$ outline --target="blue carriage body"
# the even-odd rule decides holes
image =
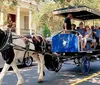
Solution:
[[[79,41],[78,37],[74,34],[59,34],[55,36],[52,38],[52,52],[79,52]]]

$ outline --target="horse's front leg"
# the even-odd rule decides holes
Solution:
[[[38,53],[34,53],[33,56],[34,60],[37,62],[38,66],[38,68],[37,73],[40,74],[41,64],[40,59]]]
[[[11,65],[13,69],[17,76],[18,80],[17,85],[22,85],[24,82],[24,80],[20,73],[20,72],[15,62],[14,61]]]
[[[38,81],[39,83],[43,81],[44,71],[44,56],[41,54],[39,54],[40,61],[41,65],[40,64],[41,67],[39,76]]]
[[[0,85],[2,85],[2,81],[8,70],[10,66],[9,64],[5,63],[0,75]]]

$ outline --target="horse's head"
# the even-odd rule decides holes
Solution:
[[[27,37],[23,37],[25,38],[23,39],[25,44],[28,44],[29,43],[29,39]]]
[[[35,50],[38,52],[42,52],[41,45],[43,41],[43,38],[40,36],[33,36],[32,39],[32,41],[35,47]]]
[[[39,36],[35,36],[31,39],[33,40],[33,44],[35,45],[35,49],[38,51],[45,52],[51,52],[51,42],[48,41],[43,38],[44,37]]]
[[[36,44],[41,44],[43,40],[44,39],[40,36],[33,36],[32,39],[33,43]]]

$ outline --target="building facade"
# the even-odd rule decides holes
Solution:
[[[0,27],[2,30],[5,23],[4,24],[5,20],[5,17],[7,22],[8,20],[10,24],[11,22],[13,26],[13,29],[18,35],[23,34],[30,33],[31,34],[32,33],[32,29],[33,29],[35,28],[31,26],[33,26],[32,23],[32,10],[31,5],[36,4],[34,1],[34,3],[32,2],[31,4],[30,0],[22,0],[18,3],[18,7],[17,5],[14,10],[12,10],[8,8],[7,10],[7,14],[6,14],[2,12],[0,12]]]

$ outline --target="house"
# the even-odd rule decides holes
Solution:
[[[15,28],[14,29],[19,36],[21,34],[32,33],[32,29],[33,29],[35,28],[31,26],[33,26],[32,23],[32,10],[31,5],[35,5],[37,3],[33,1],[35,0],[20,0],[22,1],[18,2],[18,6],[16,6],[14,10],[12,10],[8,8],[7,10],[7,14],[2,12],[0,12],[0,25],[1,27],[0,28],[4,28],[2,27],[4,24],[6,18],[6,21],[10,21],[12,24],[13,22],[13,24]]]

